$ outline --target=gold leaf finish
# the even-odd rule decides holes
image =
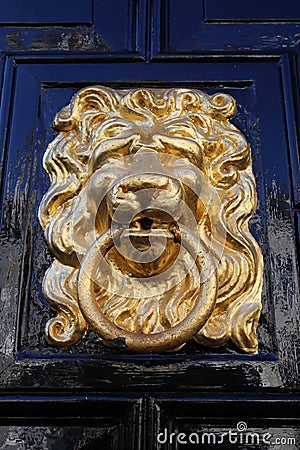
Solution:
[[[248,222],[256,207],[256,193],[249,145],[245,137],[230,121],[237,109],[233,97],[221,93],[210,96],[195,89],[151,89],[117,90],[92,85],[79,91],[68,105],[57,114],[54,126],[60,133],[49,145],[44,156],[44,165],[52,184],[40,203],[39,218],[55,260],[44,276],[43,291],[51,306],[58,314],[47,323],[46,332],[49,343],[63,347],[74,345],[82,339],[90,326],[107,346],[139,352],[158,352],[179,350],[190,338],[207,347],[221,347],[230,339],[242,350],[252,353],[258,352],[256,330],[260,312],[263,269],[262,254],[248,227]]]

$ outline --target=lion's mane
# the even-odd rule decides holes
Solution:
[[[195,140],[200,143],[203,150],[201,169],[217,192],[223,206],[220,221],[213,236],[206,221],[199,221],[199,229],[218,262],[218,295],[216,307],[206,324],[195,337],[196,341],[206,346],[215,347],[223,346],[230,338],[239,347],[249,352],[257,352],[256,327],[261,308],[262,260],[261,251],[249,230],[248,223],[256,208],[255,180],[252,172],[250,148],[245,137],[230,121],[236,111],[235,102],[231,96],[224,94],[208,95],[198,90],[188,89],[175,89],[163,90],[157,89],[115,90],[99,86],[92,86],[81,90],[72,99],[71,103],[57,114],[54,125],[59,132],[56,138],[50,143],[44,156],[44,167],[51,179],[51,186],[40,203],[39,217],[50,247],[55,256],[54,262],[46,273],[43,286],[44,294],[57,314],[47,324],[47,339],[53,344],[67,346],[78,342],[86,332],[87,326],[77,302],[76,279],[79,269],[78,252],[70,238],[70,218],[84,187],[97,167],[93,153],[102,138],[99,129],[107,121],[117,117],[133,123],[163,123],[167,120],[186,120],[193,131]],[[133,314],[133,320],[139,320]],[[225,231],[225,244],[223,237]]]

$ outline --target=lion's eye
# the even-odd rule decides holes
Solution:
[[[120,135],[123,131],[128,130],[128,126],[121,124],[114,124],[112,125],[111,125],[104,130],[105,136],[108,138],[112,138]]]
[[[190,136],[184,131],[186,130],[176,130],[172,132],[172,136],[185,137]]]
[[[188,138],[194,138],[194,134],[195,134],[191,128],[185,124],[181,124],[183,125],[169,126],[167,129],[170,134],[175,137]]]

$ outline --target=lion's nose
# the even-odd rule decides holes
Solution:
[[[154,189],[165,190],[169,190],[175,193],[179,191],[180,187],[178,187],[176,181],[171,179],[171,178],[160,175],[148,173],[144,173],[146,174],[137,175],[130,177],[124,179],[124,181],[117,184],[112,188],[112,192],[117,198],[121,198],[123,199],[125,195],[131,192],[135,192],[142,191],[151,190],[150,192],[146,192],[150,198],[152,198]]]
[[[134,157],[133,164],[133,171],[139,174],[143,174],[155,173],[165,175],[165,172],[162,161],[162,158],[158,151],[150,147],[146,147],[135,147],[135,152],[133,156]]]
[[[177,220],[182,214],[181,208],[184,192],[180,183],[175,179],[168,176],[155,173],[145,173],[133,175],[125,177],[113,186],[107,194],[107,205],[110,216],[114,217],[114,221],[124,223],[130,221],[134,218],[138,219],[146,216],[152,220],[170,222],[171,218]]]

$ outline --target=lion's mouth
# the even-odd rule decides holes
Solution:
[[[176,239],[175,226],[163,227],[161,223],[156,223],[152,220],[145,217],[137,221],[128,229],[122,230],[119,238],[115,239],[113,247],[106,253],[106,259],[109,264],[124,274],[131,277],[150,277],[161,274],[169,269],[176,260],[180,251],[180,240]]]
[[[153,219],[146,217],[142,217],[144,218],[138,219],[137,223],[138,222],[142,230],[149,231],[152,227],[154,222]]]

